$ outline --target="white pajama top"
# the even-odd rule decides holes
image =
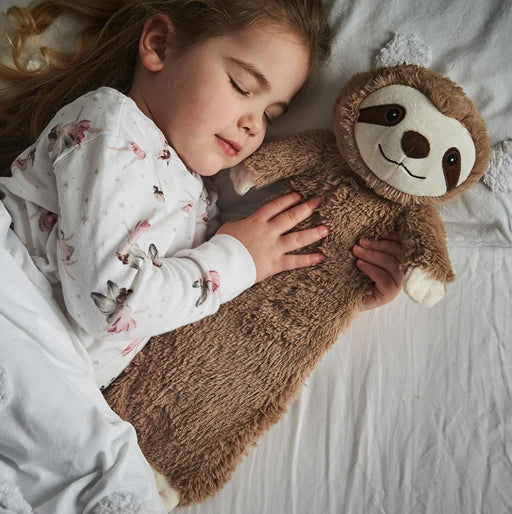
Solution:
[[[254,283],[256,274],[253,260],[244,246],[236,239],[227,235],[215,235],[207,241],[208,222],[214,208],[215,194],[206,188],[201,177],[187,169],[155,124],[141,112],[131,99],[111,88],[101,88],[83,96],[60,110],[34,144],[19,156],[12,165],[12,177],[0,179],[0,188],[6,195],[3,201],[13,220],[13,230],[28,249],[36,265],[53,284],[56,297],[90,356],[97,384],[104,388],[123,370],[151,336],[166,332],[216,312],[220,304],[233,298]]]

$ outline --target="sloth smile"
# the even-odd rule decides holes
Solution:
[[[427,177],[414,175],[403,163],[400,163],[391,159],[386,156],[383,150],[381,145],[379,143],[378,147],[382,155],[387,161],[399,166],[403,167],[404,169],[411,177],[419,179],[427,179],[425,178]]]

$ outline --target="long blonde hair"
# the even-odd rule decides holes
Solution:
[[[5,14],[5,34],[9,41],[14,68],[0,63],[0,79],[10,85],[0,91],[0,174],[5,174],[14,158],[25,148],[31,144],[58,110],[81,95],[100,86],[111,86],[126,94],[129,90],[138,55],[138,41],[145,21],[154,14],[163,13],[169,16],[175,28],[178,44],[184,47],[220,35],[243,28],[262,19],[270,19],[290,29],[302,37],[310,51],[310,61],[312,70],[328,58],[332,36],[326,9],[319,0],[79,0],[41,0],[27,8],[11,7]],[[21,59],[21,50],[25,41],[43,32],[62,14],[84,22],[84,28],[78,35],[74,48],[68,53],[40,48],[41,55],[47,64],[36,70],[28,69]]]

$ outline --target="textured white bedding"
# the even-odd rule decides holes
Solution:
[[[331,64],[312,83],[306,94],[273,132],[274,137],[310,127],[329,127],[331,106],[340,87],[353,73],[372,67],[379,52],[397,32],[403,36],[384,56],[418,58],[458,82],[476,103],[487,123],[495,156],[488,182],[495,190],[481,183],[468,193],[440,210],[448,231],[450,252],[457,279],[441,302],[429,309],[415,304],[402,294],[391,305],[361,315],[320,363],[282,421],[268,432],[235,472],[233,479],[219,494],[200,505],[175,510],[181,514],[391,514],[414,513],[443,514],[512,513],[512,166],[511,145],[502,143],[512,138],[512,0],[357,0],[337,0],[333,2],[333,18],[338,20],[338,37]],[[241,215],[252,208],[250,198],[235,199],[226,175],[218,180],[226,218]],[[0,7],[13,3],[0,0]]]

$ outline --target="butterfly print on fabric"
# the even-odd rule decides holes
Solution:
[[[107,325],[106,330],[110,333],[128,332],[136,327],[136,322],[131,316],[132,310],[125,302],[132,293],[133,289],[119,288],[114,282],[109,280],[107,283],[107,290],[106,295],[98,292],[91,292],[91,297],[99,310],[106,316]]]
[[[129,235],[125,243],[116,252],[117,257],[122,263],[135,269],[139,269],[139,260],[145,259],[146,253],[138,246],[138,240],[147,229],[151,226],[148,220],[140,220],[137,224],[134,230],[131,232],[125,222],[122,223],[127,227]]]
[[[218,272],[214,270],[212,270],[207,273],[206,277],[201,278],[195,281],[192,286],[194,288],[200,288],[200,296],[195,305],[197,307],[204,303],[207,297],[209,292],[215,292],[220,286],[220,278]]]

